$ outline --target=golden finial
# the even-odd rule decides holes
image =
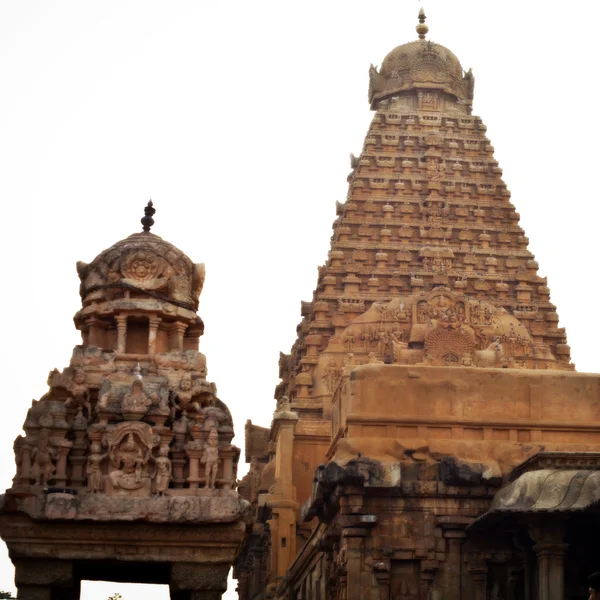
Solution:
[[[426,16],[423,8],[421,7],[418,15],[419,23],[416,27],[417,34],[420,40],[424,40],[426,35],[429,30],[428,26],[425,24]]]

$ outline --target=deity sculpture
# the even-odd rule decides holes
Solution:
[[[34,448],[31,455],[33,463],[32,468],[32,475],[37,485],[46,484],[52,479],[55,470],[54,465],[54,461],[57,455],[56,449],[52,447],[49,437],[49,430],[44,427],[40,433],[37,447]]]
[[[210,432],[207,443],[205,443],[203,455],[201,461],[205,466],[205,478],[206,480],[205,487],[214,489],[216,480],[218,467],[220,462],[218,447],[218,435],[217,431],[214,427]]]
[[[130,392],[123,397],[121,405],[124,416],[127,413],[131,414],[142,415],[146,413],[148,409],[152,404],[152,400],[145,392],[143,388],[143,382],[139,379],[137,379],[132,383]]]
[[[65,406],[68,407],[75,406],[77,409],[86,408],[88,418],[90,417],[92,412],[90,400],[90,395],[88,387],[85,382],[85,372],[80,368],[75,368],[72,379],[67,388],[67,390],[72,396],[65,401]]]
[[[161,446],[159,450],[159,455],[155,460],[156,465],[155,480],[155,490],[158,495],[164,495],[169,486],[172,472],[171,460],[168,458],[169,450],[169,446]]]
[[[106,455],[101,455],[101,448],[99,442],[92,442],[89,455],[86,466],[88,486],[89,490],[94,493],[101,492],[104,487],[104,476],[101,470],[101,463]]]
[[[109,478],[114,489],[118,492],[125,493],[141,489],[148,486],[149,482],[149,478],[144,468],[149,456],[144,456],[141,445],[136,441],[133,433],[129,433],[124,441],[111,454],[111,458],[117,469],[109,474]]]
[[[192,402],[194,392],[191,379],[189,375],[185,375],[180,381],[179,388],[173,395],[179,400],[179,404],[178,408],[174,403],[172,410],[172,417],[175,418],[177,411],[187,414],[187,412],[191,407],[197,412],[200,410],[200,406],[198,402]]]

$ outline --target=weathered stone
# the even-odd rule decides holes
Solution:
[[[183,562],[189,569],[184,591],[224,589],[227,572],[243,540],[249,504],[235,492],[239,448],[232,445],[233,423],[226,405],[218,399],[216,385],[206,380],[206,359],[197,349],[204,326],[196,311],[204,277],[204,265],[195,265],[181,251],[150,232],[147,213],[143,233],[135,234],[104,251],[90,264],[77,263],[81,282],[82,309],[75,315],[75,324],[82,333],[83,344],[75,348],[70,365],[63,372],[53,371],[48,378],[50,389],[28,412],[24,426],[25,434],[15,440],[16,477],[0,504],[0,532],[16,565],[19,598],[77,598],[81,574],[92,571],[95,578],[169,583],[167,565]],[[143,569],[143,563],[161,566]],[[45,560],[49,555],[61,559]],[[145,211],[155,212],[150,204]]]
[[[310,302],[303,303],[297,338],[289,354],[280,354],[275,416],[269,432],[268,460],[254,441],[246,458],[252,465],[245,496],[253,507],[254,529],[235,566],[241,600],[294,597],[331,599],[420,598],[535,598],[534,573],[541,566],[537,589],[561,598],[564,547],[536,541],[533,549],[523,519],[532,517],[522,508],[530,499],[526,489],[532,477],[528,472],[495,498],[504,504],[478,522],[485,534],[467,527],[489,509],[494,490],[519,474],[516,467],[590,471],[600,452],[600,376],[574,374],[565,332],[549,299],[549,289],[528,246],[481,119],[472,115],[474,79],[449,49],[426,40],[425,16],[421,10],[417,31],[420,39],[396,47],[369,75],[369,100],[375,113],[360,156],[351,156],[347,201],[337,205],[331,247]],[[534,504],[541,511],[552,495],[563,499],[560,505],[567,513],[579,480],[554,475],[558,488]],[[574,526],[568,534],[579,543],[569,560],[574,565],[596,552],[592,542],[584,542],[585,526]],[[298,416],[282,428],[282,407]],[[545,523],[551,532],[557,530],[563,514]],[[535,466],[531,457],[547,452],[546,463]],[[521,507],[520,520],[512,517],[510,506]],[[595,487],[580,496],[595,499]],[[586,558],[588,572],[598,568]],[[569,595],[583,595],[574,586]],[[303,510],[289,514],[299,503]]]

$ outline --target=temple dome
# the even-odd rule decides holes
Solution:
[[[105,300],[124,291],[135,294],[153,297],[193,311],[197,309],[199,296],[204,279],[204,264],[195,264],[183,251],[149,231],[144,231],[129,236],[104,250],[89,264],[78,262],[77,269],[81,282],[80,293],[84,305]]]
[[[464,73],[458,58],[448,48],[424,39],[428,29],[424,24],[425,16],[422,10],[419,14],[420,24],[416,27],[420,39],[396,47],[385,57],[379,72],[372,64],[370,70],[369,101],[375,110],[379,101],[411,90],[430,90],[446,92],[458,101],[470,105],[473,97],[474,78],[471,71]]]
[[[402,92],[417,89],[431,89],[443,91],[466,103],[471,104],[473,89],[473,78],[471,72],[463,74],[463,69],[457,57],[450,50],[439,44],[424,40],[417,40],[399,46],[392,50],[384,59],[379,73],[375,68],[371,66],[370,77],[369,100],[373,106],[380,100]]]

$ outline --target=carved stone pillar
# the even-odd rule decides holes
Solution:
[[[86,322],[88,329],[87,341],[90,346],[95,346],[102,347],[104,344],[102,333],[103,333],[103,328],[99,319],[93,318],[89,318]]]
[[[563,600],[564,596],[564,554],[568,545],[561,543],[554,543],[540,542],[534,546],[538,561],[538,578],[539,600]]]
[[[529,525],[529,535],[535,543],[534,548],[537,558],[538,566],[537,570],[538,576],[538,600],[562,600],[564,596],[564,556],[567,546],[564,542],[564,525],[559,522],[549,522],[545,520],[541,520]]]
[[[68,442],[61,444],[59,449],[58,458],[56,466],[55,478],[55,486],[62,487],[66,485],[67,477],[66,472],[67,460],[72,444]]]
[[[220,457],[222,461],[222,467],[223,489],[229,490],[232,489],[234,481],[233,472],[233,461],[235,454],[234,450],[230,449],[220,450]]]
[[[431,592],[435,576],[435,572],[425,572],[421,573],[420,586],[420,600],[429,600],[431,596]]]
[[[161,321],[160,317],[153,316],[149,318],[149,324],[148,347],[148,352],[149,356],[153,356],[156,352],[156,346],[157,332]]]
[[[15,560],[15,581],[18,591],[17,599],[22,600],[53,600],[59,598],[66,600],[80,600],[80,582],[73,579],[73,566],[71,562],[60,560]]]
[[[170,586],[171,600],[220,600],[223,593],[227,588],[227,577],[229,570],[229,564],[221,564],[174,563],[171,565]]]
[[[473,600],[486,600],[487,576],[487,564],[478,562],[469,564],[468,570],[473,584],[472,588],[473,590]]]
[[[169,349],[172,351],[183,351],[183,341],[184,335],[188,325],[185,323],[177,322],[173,324],[169,333]]]
[[[127,317],[124,315],[116,315],[117,329],[117,350],[116,348],[118,354],[125,354],[126,350],[127,324]]]
[[[22,448],[22,453],[20,475],[20,483],[24,485],[29,485],[30,481],[31,463],[31,446],[26,442],[24,442]]]
[[[197,488],[199,487],[200,479],[199,466],[203,451],[199,448],[186,448],[186,452],[190,460],[189,465],[189,473],[188,478],[189,485],[191,489]]]

